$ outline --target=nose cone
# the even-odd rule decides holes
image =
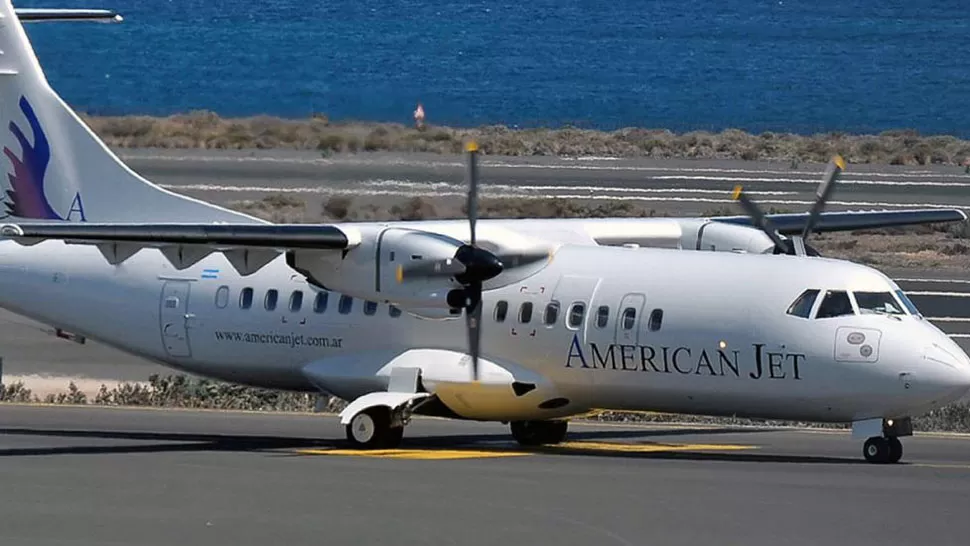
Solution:
[[[926,375],[922,380],[931,384],[933,388],[939,390],[947,401],[952,401],[960,398],[970,392],[970,359],[963,349],[945,334],[937,330],[929,341],[924,347],[922,356],[924,363],[919,375]]]

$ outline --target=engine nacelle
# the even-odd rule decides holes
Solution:
[[[399,266],[415,262],[452,259],[462,242],[446,236],[428,232],[403,228],[376,228],[372,233],[362,233],[361,244],[346,252],[320,251],[291,251],[287,253],[287,264],[307,277],[308,281],[322,288],[362,299],[379,302],[390,302],[401,307],[427,309],[447,309],[455,307],[448,302],[448,293],[463,287],[451,277],[415,277],[403,282],[398,276]]]
[[[699,250],[729,252],[740,252],[758,254],[771,253],[775,246],[771,239],[761,230],[747,226],[708,220],[699,220],[684,226],[684,241],[683,248]]]

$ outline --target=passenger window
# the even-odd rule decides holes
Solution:
[[[596,326],[599,328],[605,328],[608,322],[609,318],[609,306],[599,306],[597,313],[597,319]]]
[[[389,306],[389,316],[393,318],[397,318],[397,317],[401,316],[402,312],[401,309],[396,306],[392,304],[390,305]]]
[[[216,292],[215,299],[215,303],[216,307],[221,309],[226,307],[228,303],[229,297],[229,287],[224,285],[218,288]]]
[[[295,312],[299,311],[302,307],[303,295],[302,291],[297,290],[292,293],[290,299],[289,305],[290,311]]]
[[[505,321],[507,315],[508,307],[508,303],[504,300],[496,303],[494,314],[495,321],[500,323]]]
[[[264,301],[264,306],[266,310],[271,311],[275,310],[277,305],[278,297],[278,291],[275,289],[269,289],[266,294]]]
[[[240,296],[240,307],[243,309],[247,309],[251,308],[253,302],[253,298],[254,292],[252,287],[246,287],[241,291]]]
[[[860,314],[878,314],[901,315],[905,314],[902,308],[890,292],[853,292]]]
[[[558,318],[559,311],[559,307],[560,307],[558,302],[552,302],[547,305],[545,310],[544,323],[547,325],[551,325],[555,324]]]
[[[525,302],[521,304],[519,314],[519,322],[525,324],[530,322],[532,317],[533,305],[531,302]]]
[[[348,314],[352,310],[353,298],[347,295],[341,295],[338,302],[338,312],[341,314]]]
[[[654,309],[651,313],[648,323],[648,327],[650,331],[657,331],[661,328],[662,324],[663,316],[663,309]]]
[[[582,324],[585,312],[585,303],[574,303],[570,309],[568,320],[568,326],[572,328],[578,328]]]
[[[378,305],[376,302],[370,301],[365,301],[364,306],[364,314],[370,316],[374,315],[376,313]]]
[[[635,308],[629,307],[623,311],[622,320],[622,326],[624,330],[631,330],[634,328],[636,316],[636,312]]]
[[[828,318],[855,314],[848,295],[845,291],[831,291],[827,291],[820,305],[816,318]]]
[[[787,312],[790,315],[808,319],[812,309],[820,291],[816,289],[810,289],[805,291],[792,303]]]
[[[329,293],[325,291],[321,291],[317,293],[314,302],[314,307],[313,309],[315,313],[324,313],[327,309]]]

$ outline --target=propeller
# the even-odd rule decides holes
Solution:
[[[398,267],[396,280],[400,283],[410,279],[451,278],[463,286],[452,290],[447,295],[447,302],[453,309],[464,309],[469,352],[474,382],[478,380],[478,364],[480,351],[483,283],[506,271],[548,259],[551,254],[547,251],[531,251],[504,253],[494,253],[478,246],[476,225],[478,217],[477,143],[471,140],[464,148],[467,156],[466,177],[469,189],[467,199],[467,215],[470,231],[469,243],[460,245],[452,258],[414,262]]]
[[[816,199],[810,211],[808,218],[801,234],[792,236],[788,241],[783,239],[757,204],[744,193],[741,186],[736,186],[732,198],[737,201],[751,218],[754,226],[762,230],[775,243],[775,254],[786,254],[819,256],[818,252],[805,243],[815,229],[820,215],[831,196],[840,173],[845,169],[845,160],[837,154],[829,163],[824,174],[823,179],[816,192]]]

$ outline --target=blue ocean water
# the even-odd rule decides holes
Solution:
[[[29,25],[27,29],[53,86],[76,108],[95,114],[167,114],[205,108],[227,116],[262,114],[297,117],[325,111],[331,118],[410,122],[416,102],[422,101],[430,123],[466,126],[495,123],[524,127],[572,125],[607,129],[632,126],[685,130],[735,127],[750,131],[823,131],[876,132],[900,127],[970,137],[970,20],[964,0],[941,0],[923,3],[898,0],[570,0],[139,0],[14,0],[17,7],[110,7],[127,17],[122,25],[58,24]]]

